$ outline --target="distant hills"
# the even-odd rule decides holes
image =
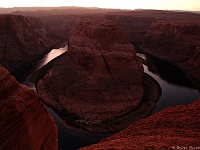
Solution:
[[[98,13],[115,12],[125,11],[127,10],[115,9],[98,8],[96,7],[80,7],[73,6],[69,7],[23,7],[5,8],[0,8],[0,14],[4,14],[11,13],[17,15],[22,13],[28,16],[37,16],[37,14],[44,15],[42,16],[50,15],[55,14],[53,15],[68,14],[76,14],[93,13]]]
[[[118,9],[101,8],[95,7],[86,7],[68,6],[64,6],[62,7],[22,7],[4,8],[0,7],[0,14],[9,14],[11,13],[16,15],[20,15],[22,14],[26,16],[48,16],[54,14],[52,15],[70,14],[77,14],[94,13],[99,13],[116,12],[123,12],[130,11],[132,10]],[[183,12],[187,12],[200,14],[200,11],[188,11],[176,10],[172,10],[170,11]],[[140,10],[147,10],[145,9],[135,9],[136,11]],[[166,10],[169,11],[171,10]]]

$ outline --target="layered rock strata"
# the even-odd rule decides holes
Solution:
[[[0,64],[0,149],[3,150],[26,150],[24,149],[31,150],[58,150],[58,142],[57,138],[58,134],[57,128],[53,120],[50,116],[47,111],[39,100],[39,99],[35,92],[25,86],[19,84],[14,77],[11,76],[7,70],[5,70]]]
[[[143,50],[149,53],[162,59],[167,60],[177,65],[184,70],[197,79],[200,80],[200,48],[199,50],[200,44],[200,21],[192,20],[158,20],[160,21],[155,21],[152,25],[151,29],[146,36],[143,45]]]
[[[42,25],[39,19],[32,17],[27,17],[11,15],[0,15],[0,64],[1,64],[12,73],[14,73],[20,68],[26,66],[31,62],[37,59],[42,56],[50,50],[54,43],[53,41],[48,38],[47,33],[45,29]]]
[[[114,21],[129,39],[131,43],[135,45],[139,44],[140,45],[143,41],[145,36],[148,32],[148,31],[151,27],[152,22],[159,19],[166,19],[170,20],[175,19],[191,19],[198,20],[200,19],[200,15],[192,13],[186,12],[163,11],[159,10],[145,10],[123,11],[116,12],[102,13],[91,13],[89,10],[88,12],[84,14],[80,12],[81,13],[74,14],[73,12],[65,14],[63,10],[63,14],[57,14],[53,11],[55,10],[49,10],[50,15],[43,16],[43,12],[35,14],[35,12],[29,12],[29,14],[34,16],[34,14],[41,19],[44,26],[53,39],[59,43],[65,42],[65,41],[69,39],[70,31],[77,18],[81,16],[94,16],[97,18],[104,16],[109,20]],[[26,15],[28,13],[22,13],[22,15]]]
[[[143,69],[142,64],[137,57],[134,48],[122,32],[116,25],[115,23],[101,18],[95,19],[92,17],[83,17],[78,20],[71,33],[69,41],[69,49],[66,55],[60,58],[49,71],[42,80],[39,81],[37,85],[37,91],[44,102],[58,112],[68,122],[92,132],[98,133],[107,132],[113,132],[122,128],[114,124],[108,123],[118,118],[122,117],[138,108],[143,97]],[[121,120],[121,124],[131,120],[126,118],[126,120]]]
[[[200,147],[199,143],[200,135],[200,115],[199,111],[200,107],[200,99],[190,104],[186,105],[182,105],[170,107],[163,110],[149,117],[131,125],[127,128],[116,134],[108,138],[102,140],[97,144],[92,145],[88,147],[82,148],[82,150],[107,150],[114,149],[119,150],[117,149],[144,150],[148,150],[152,149],[156,150],[167,149],[165,150],[172,149],[199,149]]]

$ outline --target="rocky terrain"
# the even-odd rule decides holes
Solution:
[[[49,34],[49,35],[54,41],[55,42],[59,45],[69,40],[70,31],[73,25],[78,17],[78,15],[69,14],[67,15],[60,15],[48,16],[42,17],[40,18],[42,23],[46,30]]]
[[[149,117],[131,125],[127,128],[116,134],[108,138],[101,140],[101,142],[88,147],[83,148],[80,150],[109,150],[111,149],[120,150],[124,149],[129,150],[150,150],[155,149],[153,150],[170,149],[199,149],[200,147],[199,143],[200,135],[200,115],[199,111],[200,107],[200,99],[190,104],[186,105],[182,105],[170,107],[163,110]]]
[[[158,20],[153,23],[151,29],[146,36],[143,44],[142,47],[144,51],[160,58],[164,60],[167,60],[177,65],[184,70],[197,79],[200,80],[200,67],[199,69],[200,61],[200,48],[199,50],[200,45],[199,40],[200,42],[200,21],[194,20]]]
[[[29,12],[30,15],[36,16],[40,18],[44,26],[53,39],[56,41],[64,42],[69,39],[70,31],[72,26],[76,19],[77,18],[81,16],[89,16],[94,15],[92,16],[100,17],[104,16],[109,20],[116,22],[119,27],[125,34],[129,39],[131,43],[136,44],[134,45],[140,44],[139,45],[143,42],[144,38],[148,31],[151,27],[152,22],[159,19],[189,19],[187,18],[198,20],[196,19],[200,19],[200,15],[187,12],[175,12],[169,11],[149,10],[145,10],[123,11],[115,11],[107,13],[100,12],[98,11],[94,12],[88,11],[90,10],[85,9],[85,15],[81,10],[81,8],[79,13],[73,13],[73,10],[70,14],[67,10],[67,12],[62,14],[56,13],[52,10],[53,11],[49,11],[49,15],[43,15],[43,13],[39,13],[38,11],[36,15],[35,12]],[[22,15],[27,15],[26,13],[21,12]],[[77,11],[78,12],[78,8]]]
[[[32,150],[58,150],[58,138],[57,140],[58,133],[57,128],[53,120],[48,113],[40,101],[38,97],[34,91],[30,89],[23,85],[20,85],[13,76],[11,76],[7,70],[5,70],[0,64],[0,109],[0,150],[26,150],[24,149]]]
[[[147,75],[143,73],[142,65],[135,53],[135,49],[131,44],[143,43],[142,48],[143,51],[160,59],[169,61],[183,69],[191,77],[194,84],[200,89],[199,79],[200,81],[200,15],[186,12],[179,12],[148,10],[140,10],[108,13],[104,13],[103,10],[99,10],[99,14],[83,14],[89,10],[85,9],[81,12],[75,8],[73,14],[69,14],[61,10],[51,10],[28,12],[16,12],[13,14],[36,16],[39,18],[31,17],[26,17],[18,15],[0,15],[0,63],[13,74],[20,73],[25,66],[29,65],[50,50],[53,45],[59,45],[69,40],[69,48],[68,52],[51,64],[50,70],[37,84],[37,91],[43,102],[53,109],[69,124],[94,133],[112,133],[118,131],[139,120],[149,115],[154,107],[160,95],[159,86]],[[0,133],[0,149],[58,149],[57,144],[57,130],[52,120],[34,92],[26,87],[18,84],[14,78],[0,65],[0,109],[1,130]],[[82,149],[177,149],[181,147],[189,149],[199,147],[199,127],[200,123],[199,118],[200,100],[188,105],[171,107],[141,121],[133,124],[127,128],[109,138],[103,140],[98,144],[87,147]],[[94,13],[94,9],[90,12]]]
[[[23,67],[28,65],[42,56],[50,50],[55,43],[51,40],[48,38],[47,33],[45,29],[38,18],[31,17],[27,17],[11,15],[0,15],[0,63],[14,75],[17,71],[18,73],[23,70],[22,69]]]
[[[60,58],[49,71],[44,78],[39,81],[37,85],[37,90],[44,103],[48,105],[55,110],[69,123],[95,133],[111,132],[118,131],[131,122],[131,118],[134,119],[134,117],[130,115],[135,111],[135,115],[138,120],[149,114],[149,110],[155,107],[155,103],[158,98],[153,101],[151,106],[145,111],[141,111],[137,114],[136,110],[140,107],[144,93],[143,84],[143,69],[142,64],[137,57],[134,48],[122,32],[116,25],[114,22],[107,20],[103,17],[95,20],[94,17],[83,17],[78,20],[71,33],[69,41],[69,49],[66,55]],[[121,121],[122,125],[118,126],[118,125]],[[128,114],[130,117],[126,117]]]

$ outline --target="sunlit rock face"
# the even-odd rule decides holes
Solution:
[[[55,110],[67,121],[73,125],[78,126],[88,131],[97,133],[118,131],[125,126],[120,126],[114,123],[116,119],[122,118],[121,123],[125,123],[131,119],[129,118],[123,119],[123,117],[138,107],[143,96],[143,68],[141,63],[137,57],[134,48],[122,32],[116,25],[114,22],[106,20],[102,17],[98,18],[94,17],[83,17],[78,19],[72,30],[69,41],[69,49],[66,55],[60,58],[49,71],[42,80],[39,81],[37,85],[37,91],[44,102]]]
[[[200,21],[187,19],[188,20],[160,20],[156,21],[153,23],[151,28],[145,38],[143,46],[143,50],[149,53],[174,63],[175,64],[179,66],[187,72],[191,74],[191,75],[199,80],[200,78],[200,67],[198,67],[200,64],[199,50],[200,44]]]
[[[39,19],[32,17],[27,17],[11,15],[0,15],[0,64],[1,64],[7,69],[13,73],[18,69],[21,67],[27,66],[29,63],[37,59],[42,56],[49,51],[54,43],[54,42],[47,37],[47,34]]]
[[[129,127],[114,135],[108,138],[104,139],[97,144],[87,147],[81,149],[84,150],[96,150],[125,149],[129,149],[133,150],[137,149],[140,150],[153,149],[157,150],[166,149],[199,149],[200,127],[200,115],[199,111],[200,107],[200,99],[190,104],[186,105],[172,106],[174,107],[167,108],[147,118],[129,126]]]
[[[57,141],[58,132],[57,127],[45,108],[43,106],[35,92],[27,87],[18,83],[14,77],[10,75],[8,71],[6,70],[0,65],[0,124],[0,149],[5,150],[26,150],[24,149],[33,150],[58,150],[58,139]]]

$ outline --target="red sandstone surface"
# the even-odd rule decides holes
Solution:
[[[156,21],[153,23],[151,28],[145,38],[143,46],[143,50],[149,53],[162,59],[167,60],[177,65],[184,70],[189,73],[194,77],[200,80],[200,53],[199,49],[200,45],[200,21],[196,20],[192,20],[188,19],[189,20],[160,20]]]
[[[0,149],[3,150],[58,150],[58,139],[57,141],[58,132],[57,127],[45,108],[43,106],[35,92],[25,86],[19,84],[14,77],[11,76],[7,70],[5,70],[0,64]]]
[[[13,72],[20,68],[37,59],[42,56],[49,51],[54,43],[54,42],[47,37],[47,33],[45,29],[38,18],[31,17],[27,17],[11,15],[0,15],[0,64],[1,64],[7,69],[11,72]]]
[[[117,150],[152,150],[175,149],[200,149],[200,143],[199,141],[200,137],[200,99],[198,100],[191,103],[192,104],[175,106],[167,108],[149,117],[131,125],[127,128],[112,136],[108,138],[102,140],[97,144],[87,147],[80,149],[83,150],[112,150],[110,149]]]
[[[84,17],[78,20],[71,33],[69,41],[69,49],[66,55],[59,59],[49,71],[42,80],[39,81],[37,85],[37,91],[44,102],[66,118],[64,119],[74,123],[74,124],[83,128],[91,132],[101,133],[102,132],[112,132],[118,130],[123,127],[116,127],[117,125],[109,123],[109,121],[119,118],[137,108],[141,102],[143,95],[143,69],[142,64],[137,57],[134,48],[122,32],[113,21],[109,21],[102,17],[97,19],[90,17]],[[124,122],[128,121],[132,118],[127,119],[129,120],[124,120]]]

